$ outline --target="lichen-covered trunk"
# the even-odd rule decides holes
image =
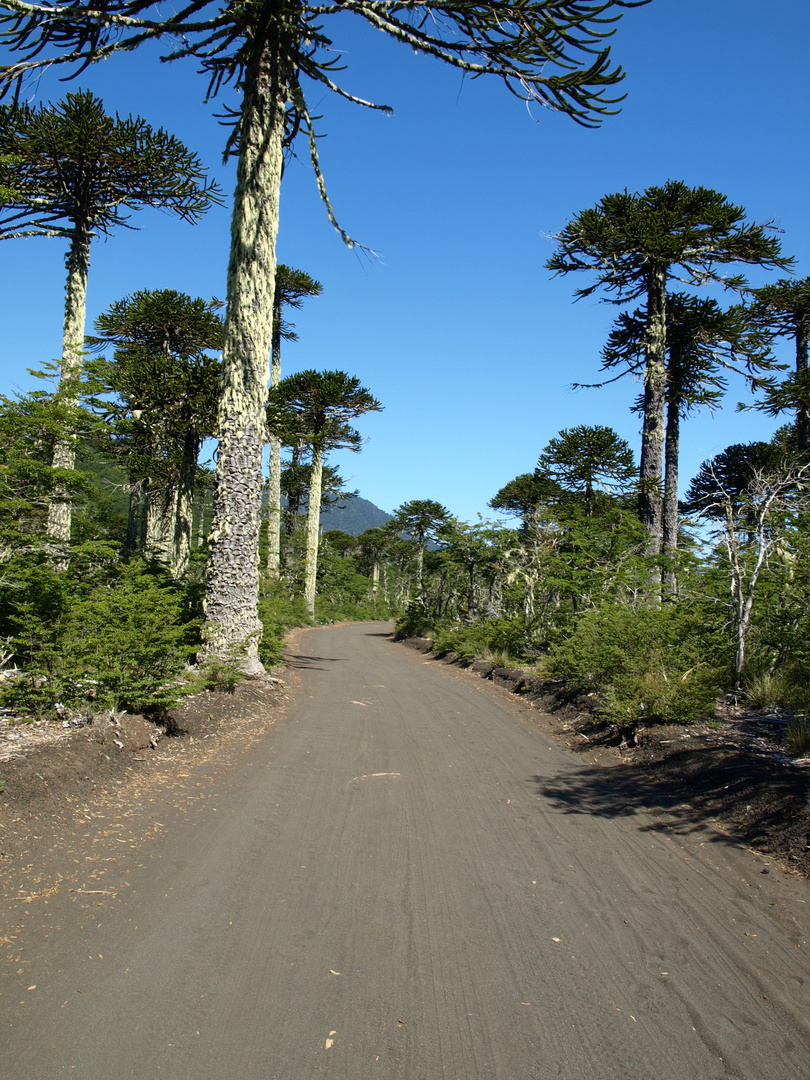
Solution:
[[[316,443],[313,447],[306,527],[306,543],[304,593],[305,604],[310,614],[314,616],[315,604],[321,498],[322,492],[323,460],[323,450]]]
[[[75,383],[81,372],[86,314],[86,301],[91,232],[88,227],[77,226],[74,230],[66,261],[67,269],[66,293],[63,331],[60,386],[66,390],[66,401],[73,405],[76,401]],[[49,506],[47,533],[51,539],[61,544],[69,544],[71,532],[71,501],[63,486],[57,486]],[[69,433],[55,443],[51,464],[55,468],[73,471],[75,463],[75,434]]]
[[[645,553],[653,557],[661,553],[662,512],[661,484],[665,438],[666,368],[666,274],[661,267],[650,270],[647,294],[646,352],[639,497],[638,502],[639,516],[647,535]]]
[[[262,466],[273,319],[273,302],[285,108],[288,80],[282,58],[285,48],[280,35],[264,32],[248,62],[244,79],[236,189],[233,208],[218,430],[217,474],[205,606],[205,646],[201,655],[223,659],[240,657],[245,674],[260,675],[265,671],[257,655],[262,628],[258,617],[259,559]]]
[[[173,541],[171,560],[172,575],[177,578],[182,577],[188,567],[191,547],[194,493],[200,442],[194,433],[186,433],[175,499],[174,516]]]
[[[416,573],[419,591],[420,604],[423,610],[427,612],[427,605],[426,584],[424,578],[424,544],[420,537],[417,542],[416,563]]]
[[[378,596],[379,592],[380,574],[380,558],[375,554],[373,561],[371,590],[372,600],[375,610],[376,610]]]
[[[145,550],[148,557],[168,567],[171,566],[175,540],[175,522],[177,491],[174,485],[162,491],[151,487],[147,493]]]
[[[195,479],[194,512],[195,519],[194,536],[194,544],[195,548],[201,547],[205,539],[205,510],[207,490],[207,486],[205,482]]]
[[[129,500],[126,547],[128,553],[133,554],[143,549],[145,542],[145,527],[147,498],[143,480],[129,481]]]
[[[800,396],[797,405],[797,413],[796,417],[798,450],[803,453],[810,449],[810,415],[807,402],[802,396],[805,391],[804,383],[808,369],[808,338],[810,330],[810,311],[797,320],[796,333],[796,373]]]

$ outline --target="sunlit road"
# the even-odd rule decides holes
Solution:
[[[91,925],[64,896],[49,909],[59,930],[28,945],[35,992],[0,1001],[0,1077],[19,1080],[75,1076],[87,1080],[317,1080],[720,1080],[799,1080],[810,1077],[807,940],[809,887],[776,871],[762,876],[763,860],[703,831],[682,835],[642,809],[603,813],[610,771],[588,773],[577,757],[555,746],[508,701],[472,676],[454,673],[387,639],[380,624],[304,632],[295,651],[301,685],[285,716],[200,802],[193,815],[166,816],[164,838],[148,860],[134,854],[116,870],[128,883],[127,896]]]

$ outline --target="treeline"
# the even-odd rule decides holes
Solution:
[[[57,235],[65,240],[67,280],[61,361],[41,366],[42,390],[0,399],[0,573],[1,703],[12,715],[77,716],[108,706],[161,712],[195,682],[182,672],[207,650],[205,596],[211,537],[234,526],[215,513],[215,475],[204,458],[204,446],[221,432],[223,304],[168,289],[135,291],[108,306],[86,335],[86,300],[92,239],[124,223],[124,211],[154,204],[194,223],[220,195],[195,156],[164,130],[154,131],[141,118],[110,117],[97,97],[82,91],[53,106],[0,108],[0,237],[17,239]],[[247,472],[246,489],[255,484],[261,497],[255,504],[246,490],[239,512],[261,519],[261,546],[231,565],[235,578],[259,569],[259,632],[204,657],[202,679],[218,684],[239,678],[252,649],[266,665],[279,662],[282,632],[291,625],[319,618],[387,615],[402,598],[386,568],[380,590],[373,582],[375,560],[362,548],[352,558],[345,544],[336,563],[329,543],[319,569],[319,511],[351,496],[326,458],[337,447],[359,450],[362,440],[351,422],[381,405],[357,379],[340,371],[308,371],[281,379],[280,344],[297,336],[286,314],[322,288],[306,274],[280,265],[274,280],[271,390],[265,389],[260,446],[270,447],[270,480]],[[319,583],[326,583],[325,612],[315,610]]]
[[[770,229],[746,221],[745,211],[715,191],[669,182],[642,192],[611,195],[575,217],[560,234],[548,267],[556,273],[587,273],[580,297],[602,289],[605,299],[623,306],[602,353],[603,382],[630,375],[642,380],[643,392],[629,406],[641,416],[641,460],[609,426],[578,426],[562,430],[541,449],[535,469],[511,480],[490,500],[490,508],[520,520],[514,529],[487,523],[442,529],[439,550],[426,554],[427,573],[420,601],[400,624],[399,633],[429,635],[438,650],[534,665],[566,693],[589,694],[597,715],[621,725],[709,717],[724,693],[763,707],[781,705],[806,718],[810,695],[810,458],[808,454],[810,279],[785,278],[753,290],[742,275],[720,273],[733,262],[789,271],[793,264]],[[678,460],[682,425],[697,408],[719,409],[732,371],[746,377],[754,396],[746,406],[791,419],[769,442],[739,442],[704,463],[679,502]],[[776,362],[772,346],[782,336],[796,347],[793,371]],[[740,299],[726,309],[699,291],[712,284],[725,286]],[[693,292],[670,291],[669,281],[688,282]]]
[[[197,157],[174,137],[139,118],[110,117],[93,94],[81,90],[54,106],[0,106],[0,239],[61,236],[67,249],[64,329],[57,387],[0,401],[0,633],[4,640],[6,706],[49,716],[102,701],[160,710],[177,691],[176,677],[189,660],[201,661],[215,681],[258,673],[278,656],[281,628],[296,620],[410,611],[407,626],[433,627],[457,651],[482,646],[541,663],[550,674],[594,695],[600,710],[623,723],[699,715],[724,688],[798,704],[806,684],[806,479],[808,444],[808,280],[785,279],[751,290],[737,266],[791,271],[778,236],[718,192],[673,181],[640,193],[616,192],[575,216],[558,235],[550,271],[581,276],[580,297],[596,293],[622,309],[602,355],[605,382],[627,375],[642,380],[640,462],[608,427],[564,429],[542,449],[536,467],[493,495],[492,508],[518,514],[518,528],[458,523],[437,503],[415,499],[396,510],[391,528],[355,541],[319,535],[322,502],[351,497],[327,460],[334,449],[360,450],[356,419],[382,404],[348,372],[311,370],[281,377],[281,346],[296,334],[285,315],[322,289],[307,273],[275,264],[282,151],[303,129],[328,212],[311,121],[297,78],[301,55],[290,45],[288,84],[245,92],[226,148],[239,159],[226,304],[172,290],[137,289],[108,307],[87,335],[86,308],[91,244],[144,206],[160,207],[193,225],[222,196]],[[488,71],[511,80],[516,56],[527,95],[551,100],[575,119],[596,123],[606,110],[605,88],[621,77],[605,50],[591,63],[603,4],[575,17],[576,43],[592,65],[583,69],[557,53],[561,27],[541,13],[492,42],[488,13],[464,4],[464,56],[486,55]],[[794,418],[772,443],[731,446],[693,479],[688,499],[678,504],[680,431],[694,409],[720,407],[730,371],[749,379],[757,408]],[[60,4],[5,31],[9,47],[31,50],[28,61],[0,67],[0,87],[11,88],[40,65],[90,63],[142,41],[131,20],[101,24]],[[276,49],[278,27],[212,22],[217,47],[196,22],[182,55],[201,55],[218,71],[212,90],[234,77],[244,91],[259,69],[240,49]],[[771,350],[778,335],[795,340],[796,368],[785,378]],[[732,290],[738,301],[725,308],[703,292],[707,284]],[[150,23],[147,37],[177,36],[178,22]],[[217,440],[216,478],[200,459],[209,439]],[[554,57],[566,67],[565,87],[544,72]],[[419,50],[425,43],[400,25],[396,34]],[[332,70],[310,60],[307,77]],[[58,38],[57,55],[35,58]],[[247,159],[261,145],[267,156]]]

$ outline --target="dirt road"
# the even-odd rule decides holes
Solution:
[[[25,980],[0,998],[0,1074],[7,1080],[43,1080],[72,1075],[87,1080],[318,1080],[800,1080],[810,1078],[809,885],[706,829],[691,829],[632,807],[607,814],[610,771],[595,772],[590,796],[580,760],[556,746],[512,704],[472,677],[451,673],[388,640],[379,624],[305,632],[297,641],[300,689],[280,722],[196,802],[193,813],[165,811],[159,844],[128,847],[82,896],[60,892],[32,909],[25,932]],[[566,778],[576,776],[576,800],[569,799]]]

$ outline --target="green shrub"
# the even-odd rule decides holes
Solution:
[[[412,605],[404,616],[397,621],[394,634],[395,640],[401,640],[410,637],[432,637],[438,624],[436,620],[428,617],[419,605]]]
[[[810,718],[806,712],[794,717],[787,725],[786,736],[790,754],[795,758],[805,758],[810,756]]]
[[[488,647],[487,628],[486,624],[477,623],[473,624],[456,624],[437,628],[432,637],[432,650],[442,656],[451,652],[466,659],[475,659],[482,655]]]
[[[676,607],[634,609],[618,606],[607,606],[582,615],[568,639],[552,648],[546,669],[553,675],[563,677],[572,690],[594,694],[597,714],[622,726],[632,726],[642,720],[665,722],[692,722],[712,712],[727,671],[722,645],[717,636],[694,614]]]
[[[266,668],[278,665],[282,659],[284,635],[293,627],[311,625],[312,621],[302,598],[291,599],[286,589],[282,584],[264,582],[259,600],[258,613],[263,626],[262,640],[259,645],[259,657]]]
[[[199,624],[189,620],[185,592],[162,568],[140,561],[113,565],[102,546],[95,561],[88,551],[78,552],[68,571],[57,573],[47,562],[10,561],[4,568],[1,634],[9,636],[20,675],[2,685],[2,703],[41,717],[55,715],[57,704],[80,713],[111,706],[162,714],[184,694],[183,685],[176,678],[197,647]]]

